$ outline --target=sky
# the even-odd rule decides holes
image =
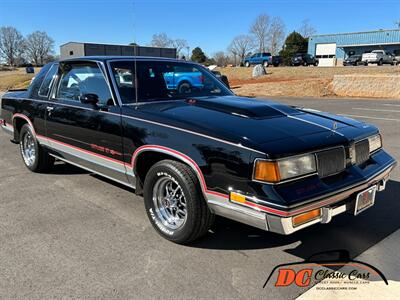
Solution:
[[[124,44],[135,42],[141,45],[149,45],[153,34],[164,32],[170,37],[186,39],[191,49],[199,45],[209,56],[220,50],[224,51],[235,36],[248,33],[250,25],[259,14],[264,13],[272,17],[277,16],[282,18],[286,26],[286,32],[289,33],[301,27],[303,19],[308,19],[319,34],[363,31],[396,28],[395,22],[400,20],[400,0],[307,0],[303,1],[283,0],[279,1],[257,0],[214,0],[192,1],[170,0],[161,1],[149,0],[59,0],[0,0],[0,26],[14,26],[25,36],[36,30],[45,31],[55,40],[55,52],[59,54],[59,45],[71,41],[79,41],[103,43]]]

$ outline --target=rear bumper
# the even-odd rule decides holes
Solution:
[[[245,197],[250,200],[240,204],[231,202],[229,199],[219,199],[215,196],[208,199],[209,206],[216,214],[265,230],[281,234],[287,235],[317,223],[329,223],[333,217],[345,212],[354,213],[356,194],[372,186],[377,185],[377,191],[384,190],[391,172],[397,163],[394,160],[389,166],[365,180],[354,185],[338,191],[332,195],[328,195],[314,199],[310,199],[306,204],[290,209],[284,211],[261,205],[256,205],[256,199],[246,196]],[[302,213],[319,208],[321,209],[321,216],[313,220],[298,226],[293,226],[293,217]]]

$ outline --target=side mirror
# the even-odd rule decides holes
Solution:
[[[98,105],[99,99],[98,95],[89,93],[91,94],[84,94],[80,96],[80,99],[81,103],[86,104]]]

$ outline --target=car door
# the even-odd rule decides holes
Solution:
[[[262,53],[258,53],[259,54],[256,54],[255,58],[255,62],[253,63],[257,64],[261,64],[262,62]]]
[[[59,69],[56,81],[51,94],[49,103],[47,106],[46,119],[47,139],[50,147],[55,151],[55,155],[61,159],[124,183],[128,183],[125,166],[123,160],[121,119],[120,108],[114,99],[104,70],[101,63],[90,61],[71,61],[60,63]],[[87,103],[88,99],[97,98],[99,103]]]

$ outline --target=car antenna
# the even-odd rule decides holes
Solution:
[[[138,109],[138,89],[137,70],[137,66],[138,46],[136,38],[136,18],[135,1],[132,2],[133,12],[133,39],[134,59],[134,79],[135,99],[135,109]]]

